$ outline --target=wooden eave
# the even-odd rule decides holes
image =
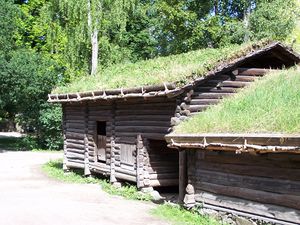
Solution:
[[[166,135],[165,138],[168,143],[168,146],[175,149],[197,149],[217,151],[233,151],[237,153],[241,153],[245,152],[258,154],[265,153],[296,153],[300,154],[300,134],[294,135],[278,134],[256,133],[252,134],[250,133],[240,134],[222,133],[216,134],[212,133],[194,134],[172,134]]]
[[[160,96],[165,96],[169,98],[175,97],[196,86],[216,75],[232,71],[238,67],[242,66],[246,62],[247,62],[256,57],[259,57],[267,53],[272,50],[271,54],[285,65],[290,66],[300,63],[300,55],[294,52],[290,49],[279,42],[273,42],[265,47],[261,48],[249,53],[244,56],[238,58],[231,61],[225,62],[221,64],[209,72],[204,76],[197,78],[185,85],[178,88],[175,83],[171,83],[159,85],[151,85],[142,87],[130,88],[123,88],[107,90],[95,91],[80,92],[76,93],[56,94],[48,94],[48,102],[53,103],[79,102],[93,100],[93,101],[102,99],[103,100],[113,100],[117,99],[138,98],[150,98]]]

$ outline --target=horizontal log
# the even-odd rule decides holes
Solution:
[[[153,173],[149,175],[149,179],[152,180],[168,179],[178,179],[179,176],[178,173]]]
[[[268,222],[274,222],[280,224],[285,224],[284,222],[300,223],[300,212],[296,210],[292,210],[288,208],[280,206],[270,205],[242,199],[233,197],[229,197],[206,192],[200,192],[195,195],[195,200],[200,203],[206,208],[208,203],[209,204],[216,206],[223,208],[226,212],[228,209],[233,210],[233,214],[240,215],[241,212],[248,214],[250,218],[254,218],[261,219]],[[257,218],[257,216],[261,217],[263,218]]]
[[[80,149],[84,149],[85,147],[85,145],[83,144],[67,143],[66,146],[68,148]]]
[[[115,117],[117,123],[117,121],[167,121],[171,120],[172,115],[128,115],[120,115]]]
[[[136,109],[132,110],[128,109],[130,110],[116,110],[115,114],[116,116],[129,115],[172,115],[174,114],[174,110],[159,109],[140,110]]]
[[[85,134],[85,129],[80,129],[70,128],[66,128],[66,132],[70,132],[77,133]]]
[[[83,160],[85,156],[84,154],[80,154],[71,152],[67,152],[66,157],[69,159],[74,159]]]
[[[140,110],[141,109],[148,109],[159,108],[157,109],[163,108],[167,110],[171,110],[175,108],[176,106],[175,102],[158,102],[160,103],[144,102],[146,103],[134,104],[117,104],[116,106],[116,110],[136,109]]]
[[[210,105],[206,105],[202,104],[204,105],[189,105],[187,108],[191,113],[196,112],[200,112],[206,110],[209,106],[210,108]]]
[[[150,185],[151,187],[162,186],[178,186],[178,179],[160,179],[158,180],[150,180]]]
[[[83,121],[85,117],[84,115],[82,116],[75,116],[66,114],[65,117],[66,120],[78,120],[76,121],[80,120],[78,121]]]
[[[122,173],[116,171],[115,173],[115,177],[120,179],[129,181],[136,182],[137,180],[136,176],[134,176]]]
[[[218,103],[221,101],[218,99],[192,99],[189,104],[192,105],[213,105]]]
[[[69,143],[76,144],[80,144],[84,145],[84,140],[78,139],[74,139],[68,138],[67,141]]]
[[[212,193],[224,195],[229,196],[238,197],[244,199],[252,200],[258,202],[264,203],[284,206],[297,209],[299,210],[300,208],[300,196],[281,194],[271,193],[263,191],[254,190],[245,188],[241,188],[232,186],[227,186],[202,182],[197,182],[196,193],[197,193],[202,190]]]
[[[125,174],[132,176],[136,176],[136,170],[129,170],[122,168],[118,166],[116,166],[115,169],[115,171],[120,173]]]
[[[83,133],[71,132],[67,130],[66,131],[65,135],[67,139],[68,138],[73,139],[84,140],[84,135]]]
[[[207,92],[218,93],[236,93],[238,90],[238,88],[228,87],[220,87],[216,88],[218,87],[200,86],[196,88],[195,89],[195,93],[200,92],[205,92],[209,93]]]
[[[170,121],[118,121],[114,124],[117,126],[148,126],[167,127],[170,127],[171,124]]]
[[[166,134],[167,133],[143,133],[145,132],[141,133],[141,134],[143,137],[144,138],[148,138],[158,140],[164,140],[164,138]],[[131,132],[133,133],[127,132],[116,132],[116,137],[136,137],[138,133],[136,132]]]
[[[75,168],[84,169],[84,164],[82,163],[68,161],[67,160],[66,165],[68,168]]]
[[[229,152],[226,152],[226,154],[221,154],[221,158],[219,153],[214,154],[213,152],[207,152],[205,155],[205,160],[209,162],[224,164],[222,163],[229,164],[238,164],[246,166],[244,167],[253,166],[269,167],[274,168],[287,168],[300,169],[300,163],[295,161],[290,160],[287,156],[283,154],[278,155],[282,158],[279,160],[274,160],[273,156],[274,154],[257,155],[243,154],[237,154]],[[291,154],[291,157],[295,157],[296,159],[297,155],[295,154]]]
[[[214,86],[218,85],[220,87],[226,87],[239,88],[244,87],[250,84],[249,83],[249,82],[236,81],[224,80],[226,81],[218,80],[210,80],[208,81],[207,81],[206,85],[209,86]]]
[[[151,133],[167,133],[169,131],[169,127],[165,127],[149,126],[119,126],[115,128],[115,132],[138,132],[142,133],[146,132]]]
[[[232,93],[221,93],[207,92],[209,93],[203,92],[195,92],[193,96],[191,97],[194,99],[221,99],[225,97],[232,96]]]
[[[66,151],[69,152],[77,153],[84,154],[85,150],[84,148],[81,149],[67,148]]]
[[[262,76],[268,72],[271,71],[273,71],[268,69],[254,68],[238,68],[238,75],[256,76]]]
[[[300,195],[300,182],[279,179],[260,177],[254,176],[240,175],[229,173],[210,171],[205,169],[201,169],[197,168],[195,174],[197,181],[202,182],[211,183],[228,186],[232,186],[251,189],[284,194],[296,195]]]
[[[268,161],[266,161],[263,165],[251,164],[251,165],[227,163],[218,163],[210,162],[205,160],[201,160],[197,165],[197,169],[205,169],[211,171],[216,171],[235,174],[262,177],[266,177],[278,179],[295,180],[296,180],[300,181],[300,168],[298,169],[281,168],[272,166],[270,166]]]

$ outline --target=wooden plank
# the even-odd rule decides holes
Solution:
[[[270,178],[253,176],[241,175],[234,174],[230,173],[211,171],[205,169],[201,169],[197,168],[196,171],[196,176],[197,182],[213,183],[216,184],[228,186],[232,186],[251,189],[284,194],[296,195],[300,195],[300,182],[287,180]],[[196,168],[200,163],[199,161],[196,165]]]
[[[255,76],[262,76],[268,72],[272,70],[267,69],[255,68],[238,68],[238,74],[240,75]]]
[[[188,103],[191,105],[213,105],[218,103],[221,101],[218,99],[190,99],[192,100]]]
[[[184,150],[180,150],[179,153],[179,197],[178,199],[180,203],[183,203],[184,198],[185,194],[185,189],[187,185],[187,162],[186,151]]]
[[[192,99],[221,99],[225,97],[232,96],[232,93],[221,93],[207,92],[209,93],[205,92],[196,92],[192,95]]]
[[[300,211],[291,209],[285,207],[265,204],[242,199],[238,198],[219,195],[207,192],[198,192],[195,196],[196,201],[202,204],[204,208],[208,204],[214,205],[223,208],[226,212],[226,209],[235,210],[234,214],[239,215],[240,212],[249,213],[251,218],[257,218],[257,216],[264,217],[264,220],[270,221],[270,219],[275,219],[280,221],[275,222],[278,223],[283,224],[283,222],[300,223]]]
[[[205,191],[213,193],[218,194],[229,196],[238,197],[244,199],[252,200],[258,202],[277,205],[282,206],[290,207],[291,208],[300,209],[300,196],[281,194],[272,193],[264,191],[254,190],[245,188],[241,188],[232,186],[227,186],[202,182],[197,182],[197,185],[195,185],[197,192],[202,190]]]

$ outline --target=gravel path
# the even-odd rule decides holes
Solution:
[[[60,158],[62,154],[41,152],[12,152],[0,151],[0,224],[7,225],[94,225],[112,225],[116,224],[125,225],[163,225],[167,223],[155,218],[149,214],[149,210],[155,206],[150,203],[126,200],[119,197],[111,196],[101,190],[98,185],[88,184],[70,184],[52,180],[42,173],[41,169],[41,165],[51,159]]]

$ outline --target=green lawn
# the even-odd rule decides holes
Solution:
[[[201,133],[236,133],[240,132],[251,133],[275,133],[296,134],[300,133],[300,68],[293,68],[288,70],[279,72],[274,72],[269,74],[260,80],[251,84],[251,85],[232,97],[224,100],[220,104],[211,107],[206,111],[195,116],[182,123],[176,128],[175,133],[186,133],[190,134]]]
[[[66,174],[65,174],[62,168],[63,166],[62,159],[58,160],[50,161],[48,163],[44,164],[42,168],[45,173],[50,177],[64,182],[77,183],[86,183],[99,184],[104,191],[110,194],[124,197],[128,199],[139,200],[151,200],[151,196],[150,195],[139,192],[135,186],[127,184],[124,185],[120,188],[116,188],[110,184],[108,180],[102,178],[102,179],[90,177],[84,177],[83,174],[83,170],[81,169],[77,169],[79,170],[73,169],[70,173]]]
[[[177,205],[164,204],[159,206],[152,210],[152,214],[158,217],[166,220],[172,222],[173,225],[218,225],[223,224],[210,217],[200,215],[197,213],[192,211],[188,211],[182,208]]]
[[[101,70],[97,76],[85,76],[80,79],[74,81],[70,84],[66,86],[56,88],[52,93],[70,93],[115,88],[136,87],[148,85],[168,83],[173,82],[179,85],[187,83],[197,77],[204,76],[206,73],[222,63],[238,58],[254,50],[263,46],[268,42],[260,42],[255,44],[251,43],[240,45],[233,45],[218,49],[209,48],[166,57],[159,57],[154,59],[142,61],[135,63],[118,64]]]

